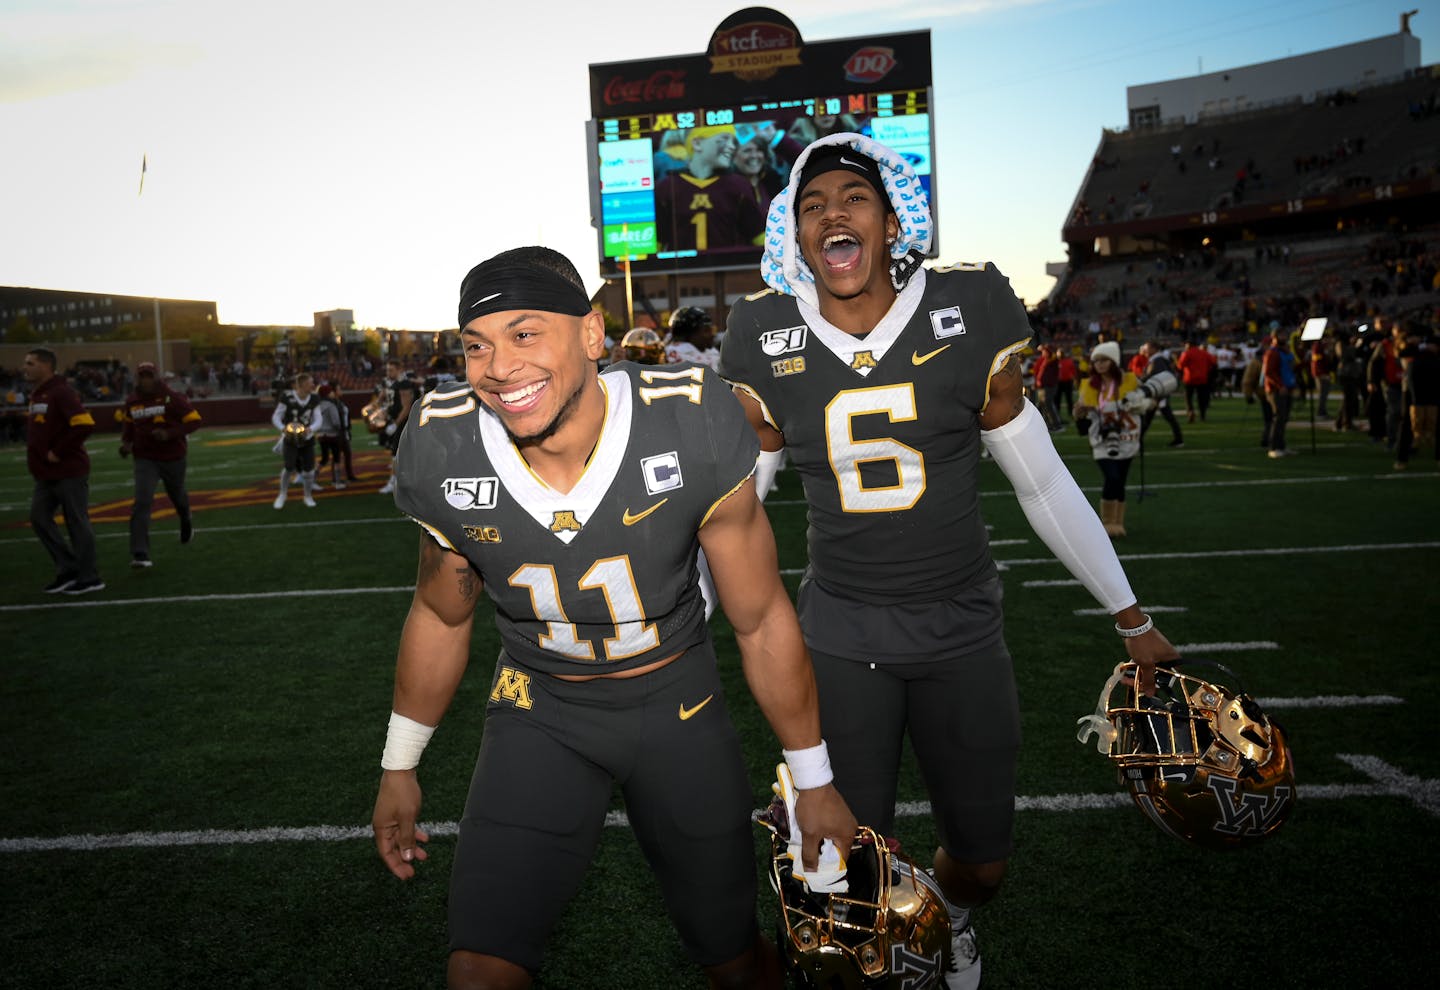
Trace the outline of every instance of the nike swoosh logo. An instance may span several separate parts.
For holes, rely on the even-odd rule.
[[[470,308],[474,308],[499,297],[502,293],[500,292],[495,292],[483,298],[472,304]]]
[[[703,708],[713,698],[713,694],[688,710],[681,702],[679,708],[679,716],[680,720],[687,720],[693,716]]]
[[[948,349],[951,345],[947,344],[923,355],[917,351],[912,353],[912,365],[919,366],[923,364],[944,351]]]
[[[668,497],[662,499],[653,505],[637,514],[633,514],[626,508],[622,515],[622,521],[624,525],[628,527],[642,520],[657,510],[668,501]]]
[[[863,167],[858,163],[850,160],[842,155],[840,158],[840,161],[845,164],[858,168]]]

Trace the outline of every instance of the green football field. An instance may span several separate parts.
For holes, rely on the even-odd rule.
[[[193,545],[179,546],[174,515],[157,513],[151,570],[130,569],[125,518],[131,473],[109,434],[91,441],[93,499],[105,592],[82,598],[42,595],[51,563],[26,526],[30,487],[21,447],[0,447],[0,895],[0,987],[435,987],[443,985],[445,894],[457,821],[477,746],[497,642],[487,617],[478,621],[471,670],[421,765],[431,858],[408,885],[389,876],[367,834],[390,698],[394,652],[413,580],[418,530],[377,493],[384,462],[363,444],[362,484],[275,512],[272,431],[203,429],[191,445],[191,487],[200,501]],[[1428,449],[1403,473],[1363,435],[1311,430],[1301,410],[1289,436],[1302,455],[1274,462],[1258,446],[1258,408],[1220,398],[1207,423],[1186,426],[1186,447],[1147,451],[1144,499],[1136,464],[1121,555],[1142,603],[1184,653],[1230,665],[1290,735],[1301,792],[1293,817],[1272,840],[1239,853],[1200,852],[1162,834],[1121,797],[1112,768],[1074,733],[1123,650],[1108,621],[1032,534],[997,468],[982,464],[983,508],[1006,582],[1008,642],[1016,660],[1024,719],[1015,853],[1005,889],[976,916],[988,987],[1410,986],[1429,981],[1440,902],[1440,749],[1427,705],[1437,697],[1435,636],[1440,633],[1440,474]],[[704,986],[685,958],[632,836],[622,824],[608,829],[590,875],[554,935],[538,987],[607,990]],[[732,634],[720,617],[712,626],[759,807],[767,801],[778,747],[745,690]],[[805,562],[805,515],[795,475],[785,471],[767,506],[792,591]],[[935,845],[917,772],[903,776],[899,840],[924,863]],[[1056,439],[1079,482],[1095,497],[1100,478],[1083,439],[1069,431]],[[762,883],[757,915],[773,931],[774,903]],[[757,869],[769,844],[756,829]]]

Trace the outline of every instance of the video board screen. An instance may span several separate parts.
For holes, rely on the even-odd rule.
[[[928,32],[802,45],[797,32],[778,12],[753,7],[729,18],[715,33],[708,56],[591,66],[592,104],[598,115],[589,123],[592,220],[597,229],[602,273],[616,273],[627,259],[635,273],[750,268],[759,264],[770,201],[789,181],[791,166],[803,148],[817,137],[845,130],[867,134],[909,158],[935,207],[934,157]]]

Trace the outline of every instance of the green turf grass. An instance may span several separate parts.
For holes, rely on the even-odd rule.
[[[1279,649],[1216,653],[1258,697],[1397,695],[1403,704],[1275,710],[1291,736],[1302,792],[1294,817],[1268,844],[1236,854],[1201,853],[1161,834],[1133,809],[1019,812],[1012,872],[998,900],[976,914],[990,987],[1414,985],[1428,969],[1436,908],[1439,755],[1431,725],[1440,550],[1398,545],[1436,542],[1439,476],[1428,449],[1402,474],[1361,434],[1310,433],[1303,421],[1290,434],[1301,456],[1271,462],[1258,445],[1258,409],[1220,398],[1206,424],[1186,424],[1186,448],[1147,450],[1143,501],[1135,465],[1122,555],[1143,604],[1186,608],[1155,619],[1175,643],[1276,641]],[[38,592],[51,576],[49,560],[25,527],[30,487],[21,448],[0,448],[0,643],[0,840],[189,830],[366,825],[389,708],[394,651],[413,580],[417,532],[375,488],[382,479],[373,463],[361,488],[271,509],[278,461],[257,430],[200,431],[191,450],[192,489],[253,490],[252,504],[197,512],[195,544],[179,546],[173,516],[156,519],[150,571],[130,570],[124,521],[97,525],[105,592],[78,600]],[[443,984],[445,888],[454,839],[440,835],[414,883],[391,879],[364,838],[57,851],[0,851],[1,987],[434,987]],[[1006,569],[1007,637],[1017,665],[1025,738],[1019,773],[1020,796],[1117,793],[1109,764],[1073,735],[1122,650],[1105,617],[1073,615],[1095,604],[1080,588],[1023,586],[1068,577],[1058,563],[1019,563]],[[609,828],[583,889],[563,918],[537,985],[549,988],[698,988],[632,836]],[[485,614],[477,622],[472,666],[420,769],[429,820],[452,823],[461,813],[498,641]],[[721,618],[713,624],[730,706],[743,739],[757,807],[765,803],[777,746],[745,690],[732,635]],[[1047,558],[993,464],[982,464],[983,511],[992,528],[1001,562]],[[768,504],[784,569],[804,567],[804,513],[796,477],[786,471]],[[1306,786],[1372,784],[1342,754],[1374,756],[1403,775],[1390,795],[1306,799]],[[130,468],[104,438],[92,445],[94,502],[126,498]],[[1083,438],[1068,432],[1055,438],[1080,483],[1095,499],[1100,479]],[[936,840],[927,818],[905,817],[896,826],[905,848],[923,862]],[[900,800],[924,800],[917,772],[906,768]],[[757,912],[766,931],[774,927],[774,906],[763,882]],[[275,594],[232,601],[203,596]]]

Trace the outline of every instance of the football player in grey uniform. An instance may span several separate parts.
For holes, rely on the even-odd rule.
[[[1031,336],[1025,311],[1003,276],[990,264],[924,270],[932,228],[925,192],[903,155],[856,133],[818,139],[798,159],[790,185],[772,205],[762,272],[771,288],[734,305],[722,347],[720,374],[734,384],[763,447],[755,483],[763,499],[783,448],[800,474],[809,511],[809,565],[798,595],[799,616],[814,663],[836,784],[860,820],[885,835],[892,828],[902,738],[908,732],[931,798],[939,841],[933,870],[949,902],[954,938],[947,988],[977,986],[981,969],[969,910],[996,894],[1011,851],[1019,717],[1012,663],[1003,639],[1000,581],[980,512],[978,467],[983,446],[1007,475],[1035,532],[1112,614],[1129,652],[1153,686],[1153,665],[1176,651],[1139,608],[1101,523],[1058,456],[1040,415],[1024,394],[1018,355]]]
[[[467,381],[441,386],[416,403],[397,456],[397,505],[422,526],[416,591],[400,638],[392,713],[373,820],[377,849],[391,871],[404,880],[426,857],[415,766],[467,667],[474,613],[482,587],[492,601],[503,646],[489,697],[482,743],[460,828],[449,897],[451,986],[526,987],[540,966],[546,939],[592,859],[617,782],[636,838],[653,869],[682,942],[716,987],[780,987],[779,957],[757,929],[751,793],[719,680],[697,576],[696,555],[703,546],[737,640],[748,685],[785,751],[795,784],[805,866],[819,868],[822,840],[848,851],[857,823],[832,784],[820,728],[813,674],[792,605],[778,574],[773,536],[752,484],[757,443],[730,388],[709,369],[692,365],[642,366],[623,361],[598,374],[605,329],[572,265],[562,255],[538,246],[505,252],[471,270],[462,285],[459,315]]]

